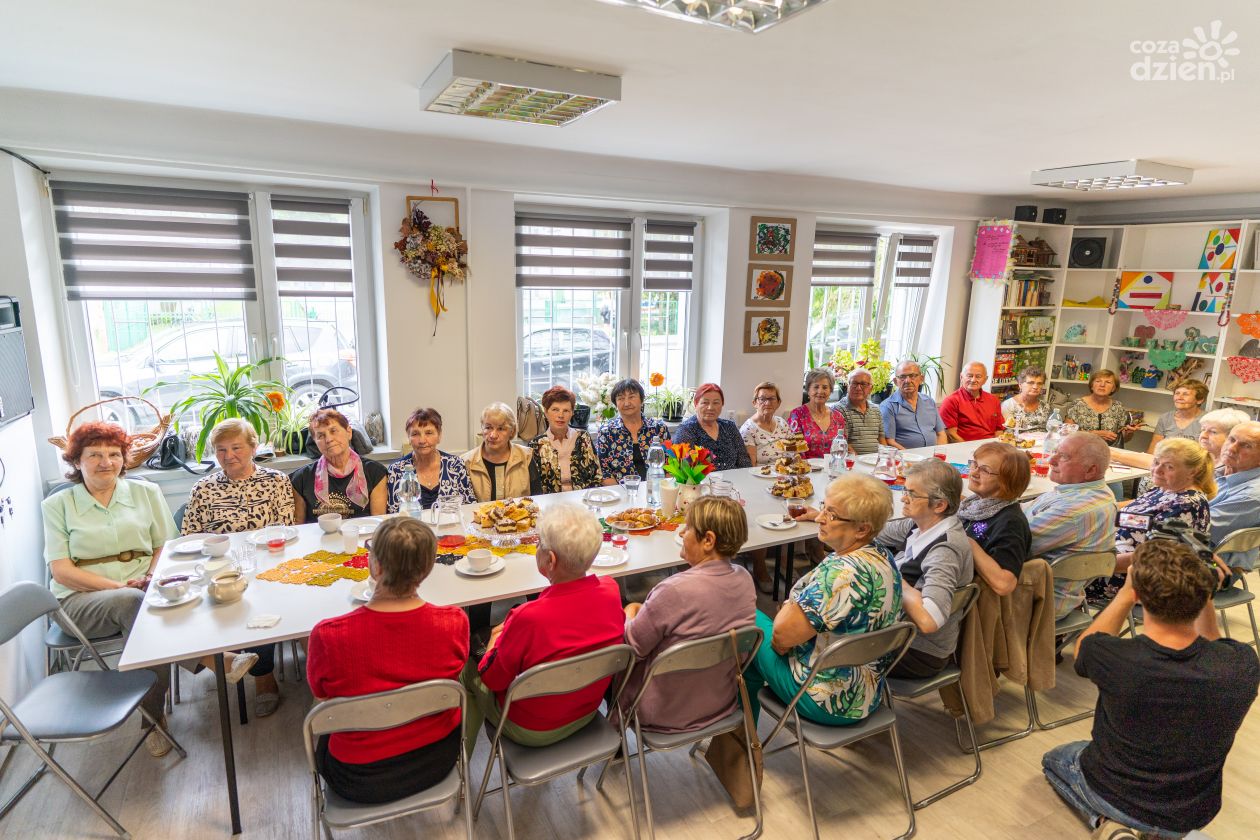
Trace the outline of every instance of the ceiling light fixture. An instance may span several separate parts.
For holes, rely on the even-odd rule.
[[[617,76],[455,49],[448,54],[420,87],[421,108],[431,112],[555,126],[565,125],[621,99],[621,79]]]
[[[636,7],[678,19],[715,25],[744,32],[759,33],[799,13],[821,4],[827,0],[602,0],[605,2]]]
[[[1143,160],[1120,161],[1040,170],[1032,173],[1031,181],[1032,185],[1086,191],[1143,188],[1184,185],[1191,182],[1193,175],[1193,169]]]

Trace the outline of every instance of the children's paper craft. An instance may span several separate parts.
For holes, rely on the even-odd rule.
[[[994,221],[980,225],[977,230],[975,249],[970,274],[971,280],[1005,280],[1010,262],[1010,253],[1013,236],[1013,223],[1009,221]]]
[[[1212,229],[1208,234],[1199,266],[1200,269],[1223,271],[1233,268],[1236,256],[1240,228]]]
[[[1117,306],[1122,309],[1164,309],[1168,307],[1173,278],[1173,274],[1169,272],[1123,272],[1120,279]]]
[[[1191,310],[1198,312],[1217,312],[1222,306],[1228,287],[1228,274],[1222,272],[1202,273],[1196,293],[1191,305]]]

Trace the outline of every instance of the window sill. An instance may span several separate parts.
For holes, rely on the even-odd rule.
[[[131,470],[126,473],[127,477],[138,478],[160,484],[173,481],[199,478],[205,468],[204,464],[196,477],[182,469],[158,470],[143,467]],[[257,461],[258,466],[274,468],[288,475],[312,460],[300,455],[286,455]],[[380,462],[386,462],[398,458],[401,454],[400,450],[378,445],[366,458]],[[216,471],[211,468],[210,473]]]

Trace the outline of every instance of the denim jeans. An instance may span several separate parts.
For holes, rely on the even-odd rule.
[[[1077,741],[1061,745],[1052,749],[1043,756],[1043,770],[1047,780],[1060,796],[1081,815],[1085,818],[1090,828],[1094,829],[1106,818],[1142,833],[1171,840],[1180,840],[1185,834],[1156,828],[1136,820],[1108,803],[1091,790],[1082,773],[1080,761],[1081,754],[1089,742]]]

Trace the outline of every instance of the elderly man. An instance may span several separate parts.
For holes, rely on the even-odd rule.
[[[1210,501],[1211,519],[1211,537],[1218,543],[1239,529],[1260,526],[1260,422],[1247,421],[1235,425],[1230,431],[1221,449],[1221,463],[1224,473],[1217,495]],[[1254,568],[1257,554],[1255,550],[1243,552],[1228,552],[1221,555],[1222,560],[1231,568],[1249,570]]]
[[[930,396],[918,392],[924,378],[920,366],[912,361],[902,361],[895,370],[895,381],[898,389],[880,405],[884,433],[887,443],[901,449],[908,449],[933,446],[947,443],[944,427],[935,402]]]
[[[1005,422],[1001,409],[1001,401],[991,393],[982,389],[988,378],[986,367],[982,363],[973,361],[963,368],[960,388],[945,398],[940,405],[940,414],[949,442],[973,441],[991,438],[1004,427]]]
[[[1043,558],[1052,563],[1066,555],[1113,550],[1115,538],[1116,498],[1102,479],[1109,465],[1110,449],[1102,439],[1089,433],[1078,432],[1065,437],[1051,457],[1049,478],[1058,486],[1024,506],[1032,536],[1030,556]],[[1069,587],[1056,581],[1056,617],[1062,617],[1083,602],[1083,593],[1077,584]]]
[[[879,444],[886,442],[883,433],[883,421],[879,409],[869,402],[873,382],[871,374],[863,368],[856,368],[849,373],[847,380],[847,395],[839,402],[838,407],[846,421],[846,435],[850,450],[857,454],[868,454],[876,452]]]
[[[602,532],[596,520],[583,508],[570,504],[556,504],[544,510],[539,518],[539,540],[536,556],[537,569],[551,584],[535,599],[511,609],[504,622],[492,631],[487,649],[474,674],[467,674],[470,688],[476,699],[477,710],[497,727],[506,690],[514,679],[533,666],[585,653],[622,642],[625,619],[616,580],[588,574],[589,567],[602,546]],[[611,680],[602,680],[570,694],[528,699],[512,703],[504,730],[505,737],[525,746],[544,746],[562,740],[585,726],[593,717]]]

